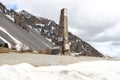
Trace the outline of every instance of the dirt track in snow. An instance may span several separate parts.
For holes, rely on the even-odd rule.
[[[104,60],[116,60],[114,59],[103,58],[93,57],[82,57],[84,56],[80,57],[65,56],[57,55],[50,55],[38,54],[24,53],[25,54],[21,53],[0,53],[0,66],[4,64],[10,64],[10,65],[22,63],[29,63],[35,66],[40,66],[55,65],[60,65],[60,64],[62,65],[76,63],[82,61],[89,61]]]

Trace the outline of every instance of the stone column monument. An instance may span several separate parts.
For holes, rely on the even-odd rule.
[[[70,51],[70,48],[68,40],[68,22],[67,9],[65,8],[64,7],[61,11],[60,16],[59,29],[59,36],[58,40],[61,44],[62,53],[65,55],[69,55]]]

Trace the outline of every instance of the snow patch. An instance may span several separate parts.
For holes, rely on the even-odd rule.
[[[38,16],[36,16],[37,18],[41,20],[42,18]]]
[[[11,49],[12,48],[12,44],[2,37],[0,35],[0,39],[6,43],[7,43],[9,48]]]
[[[56,28],[52,26],[53,27],[51,27],[53,31],[54,29]]]
[[[55,46],[51,49],[60,49],[60,46]]]
[[[70,53],[71,56],[78,56],[83,53],[81,52],[79,53]]]
[[[52,42],[52,40],[48,38],[45,38],[50,42]]]
[[[34,28],[30,25],[26,25],[31,29]]]
[[[33,29],[37,32],[39,32],[37,28],[35,28]]]
[[[6,17],[7,17],[14,22],[14,18],[9,15],[6,15]]]
[[[52,24],[51,23],[51,21],[49,21],[48,25]]]
[[[105,60],[101,61],[96,61],[82,62],[66,65],[53,66],[49,66],[35,67],[27,63],[24,63],[16,65],[4,65],[0,67],[0,80],[120,80],[120,61],[112,61]]]
[[[37,24],[35,25],[42,26],[46,26],[43,24]]]
[[[8,36],[14,40],[16,44],[16,48],[18,51],[21,50],[28,50],[30,48],[24,44],[17,39],[7,32],[7,30],[3,29],[5,28],[0,27],[0,30],[7,34]],[[8,43],[8,46],[10,46],[11,49],[11,45],[7,40],[6,42]],[[5,41],[5,40],[6,39],[2,39],[1,37],[1,39]]]

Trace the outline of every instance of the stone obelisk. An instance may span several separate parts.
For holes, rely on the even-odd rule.
[[[62,46],[61,50],[62,48],[62,53],[65,55],[69,55],[70,51],[70,48],[68,40],[68,21],[67,10],[68,9],[65,8],[61,9],[60,17],[59,28],[60,29],[59,32],[60,37],[59,35],[59,41],[61,41],[61,48]]]

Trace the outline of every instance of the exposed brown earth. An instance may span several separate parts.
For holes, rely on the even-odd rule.
[[[26,53],[22,54],[16,53],[3,53],[5,54],[0,54],[0,66],[4,64],[8,64],[12,65],[22,63],[29,63],[35,66],[41,66],[56,65],[62,65],[76,63],[82,61],[89,61],[104,60],[114,60],[116,59],[108,58],[93,57],[87,57],[83,56],[77,57],[68,56],[58,55],[50,55],[36,54]]]

